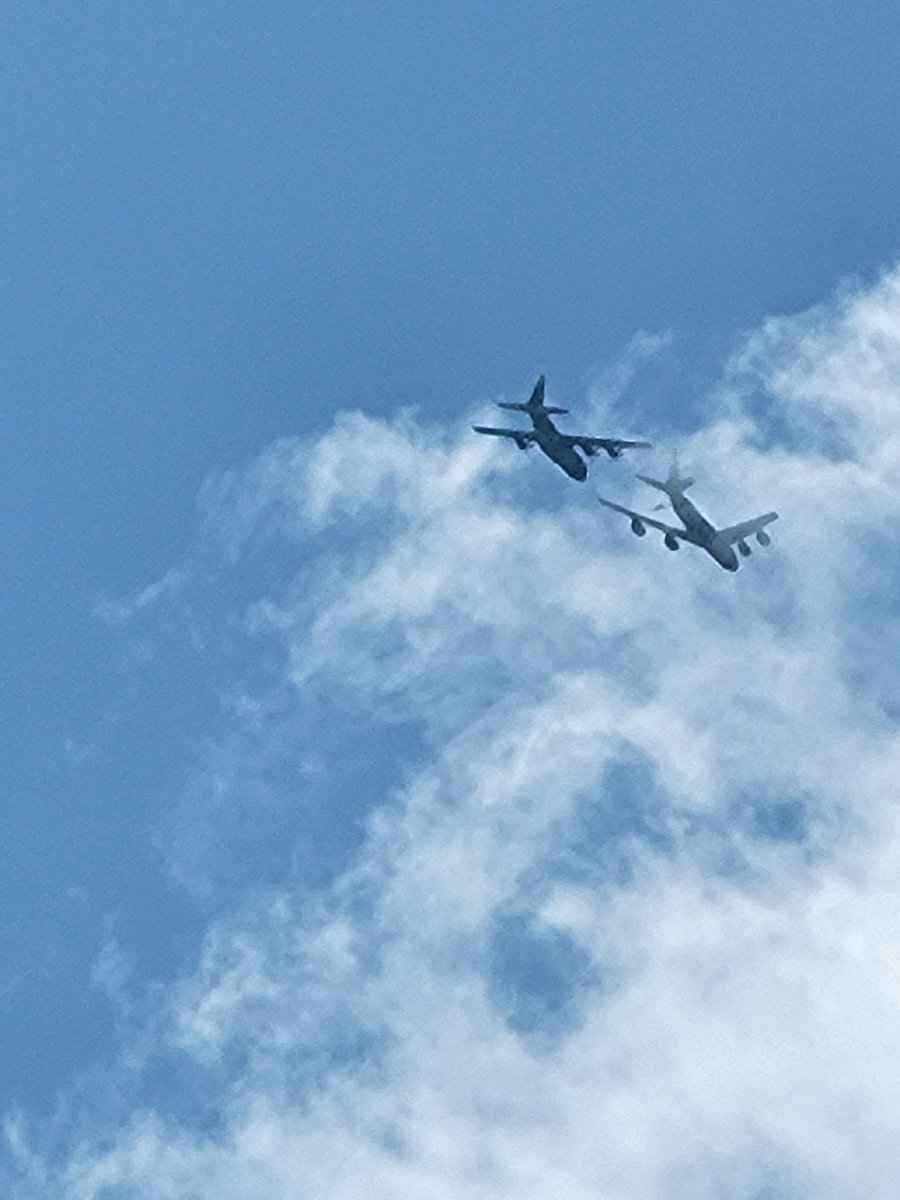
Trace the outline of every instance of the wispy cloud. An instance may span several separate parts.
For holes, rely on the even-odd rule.
[[[807,314],[770,322],[750,337],[711,398],[709,422],[683,445],[683,461],[698,472],[697,497],[724,524],[772,506],[782,512],[773,547],[731,577],[687,550],[671,556],[652,537],[638,543],[575,486],[553,514],[530,507],[508,481],[539,466],[457,431],[346,415],[317,443],[285,442],[208,494],[208,523],[239,565],[265,529],[297,548],[300,568],[259,591],[245,618],[254,639],[280,651],[279,703],[304,711],[336,696],[359,723],[414,719],[422,736],[403,786],[367,796],[363,846],[328,887],[259,893],[209,930],[196,972],[169,990],[165,1043],[221,1080],[217,1128],[148,1109],[137,1085],[130,1121],[78,1137],[51,1169],[32,1153],[21,1125],[9,1126],[10,1158],[23,1166],[17,1193],[65,1197],[338,1197],[512,1200],[750,1196],[893,1197],[900,1169],[896,939],[900,936],[897,688],[885,663],[896,662],[900,417],[900,275]]]
[[[169,595],[178,591],[184,582],[184,572],[174,569],[165,573],[161,578],[123,598],[113,600],[105,599],[99,602],[96,607],[97,614],[104,619],[113,622],[125,622],[147,608],[156,604]]]

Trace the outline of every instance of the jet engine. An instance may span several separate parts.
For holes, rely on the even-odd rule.
[[[763,529],[756,532],[756,541],[762,546],[767,546],[770,544],[771,540],[770,536]]]
[[[747,557],[751,555],[751,548],[745,540],[738,541],[738,548],[742,556]]]
[[[517,438],[516,443],[519,449],[523,451],[527,451],[531,445],[530,440],[522,438]]]
[[[664,543],[669,550],[675,551],[680,548],[680,544],[677,538],[671,533],[666,533],[664,537]]]
[[[631,528],[634,534],[639,537],[643,537],[646,533],[646,528],[642,522],[636,517],[631,519]]]

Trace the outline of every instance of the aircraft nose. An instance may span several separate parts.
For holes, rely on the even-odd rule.
[[[572,474],[574,478],[580,481],[585,481],[587,477],[587,467],[579,458],[576,468],[574,464]]]
[[[739,561],[737,556],[733,549],[728,545],[722,542],[721,538],[715,537],[710,548],[710,552],[716,561],[725,569],[731,572],[737,571],[739,566]]]

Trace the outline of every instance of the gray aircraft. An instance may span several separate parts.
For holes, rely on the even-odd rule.
[[[716,529],[684,494],[695,480],[681,476],[676,458],[665,482],[640,475],[636,477],[667,494],[673,510],[683,523],[683,528],[676,528],[598,497],[601,504],[630,518],[632,531],[639,537],[645,536],[647,525],[664,533],[664,544],[671,550],[678,550],[682,541],[696,545],[707,552],[723,568],[732,572],[738,570],[739,560],[733,548],[736,544],[742,556],[749,556],[752,550],[747,540],[753,534],[761,546],[769,545],[771,539],[764,527],[778,518],[778,513],[771,512],[731,527]]]
[[[569,410],[544,405],[545,376],[541,375],[527,404],[499,402],[499,408],[525,412],[531,417],[533,430],[521,430],[476,426],[472,427],[477,433],[513,439],[521,450],[526,450],[532,445],[536,445],[572,478],[579,481],[585,481],[588,467],[576,451],[580,450],[590,458],[603,449],[611,458],[618,458],[626,448],[650,448],[648,442],[563,434],[558,431],[549,417],[553,414],[566,414]]]

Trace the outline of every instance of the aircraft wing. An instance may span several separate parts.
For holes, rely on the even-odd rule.
[[[651,443],[644,441],[634,441],[612,438],[603,438],[578,435],[560,435],[569,446],[578,448],[591,457],[602,449],[612,458],[618,458],[624,450],[635,448],[651,448]]]
[[[515,440],[519,446],[523,448],[536,440],[536,434],[532,431],[477,426],[473,426],[473,431],[483,434],[509,438]]]
[[[694,538],[683,528],[675,527],[623,507],[598,496],[599,502],[605,506],[628,517],[644,526],[649,526],[667,534],[671,534],[683,541],[693,542]]]
[[[736,525],[722,529],[717,531],[717,536],[729,544],[734,544],[757,532],[779,517],[775,511],[764,515]]]

